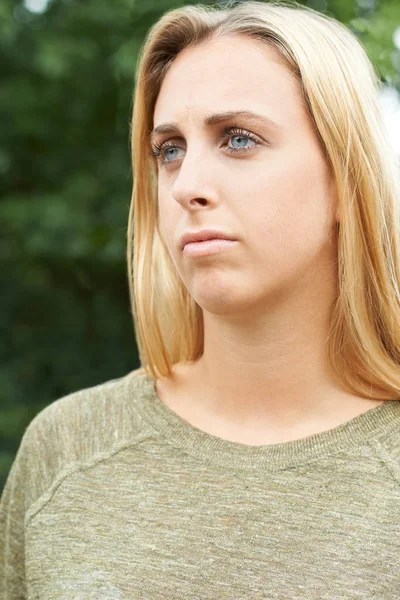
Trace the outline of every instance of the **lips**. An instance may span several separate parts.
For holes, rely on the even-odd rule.
[[[199,242],[216,239],[234,240],[237,239],[230,234],[226,232],[221,231],[212,229],[203,230],[196,232],[186,232],[180,237],[179,242],[180,249],[183,250],[186,244],[195,242]]]
[[[217,239],[213,239],[205,240],[198,242],[191,242],[185,245],[182,252],[185,256],[189,258],[202,257],[206,257],[214,255],[219,254],[224,251],[231,247],[235,246],[238,242],[237,240]]]

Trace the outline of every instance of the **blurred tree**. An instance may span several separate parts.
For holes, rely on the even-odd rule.
[[[135,70],[138,51],[149,28],[166,10],[192,3],[175,0],[79,0],[27,1],[3,0],[0,4],[0,68],[2,84],[0,94],[0,221],[1,225],[0,250],[1,269],[0,326],[1,343],[0,390],[0,491],[4,483],[24,430],[34,415],[51,402],[70,392],[121,376],[139,365],[129,302],[125,259],[126,229],[132,184],[129,148],[129,126]],[[399,0],[384,0],[379,5],[373,0],[309,0],[308,5],[334,16],[351,28],[361,39],[384,80],[399,86],[399,58],[393,43],[393,31],[400,22]]]

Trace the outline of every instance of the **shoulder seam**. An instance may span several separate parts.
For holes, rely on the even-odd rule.
[[[80,471],[84,471],[102,462],[124,450],[131,448],[147,440],[155,437],[155,432],[151,431],[147,431],[133,442],[123,442],[114,447],[106,452],[98,452],[88,460],[75,462],[64,467],[53,481],[48,490],[41,495],[26,512],[25,516],[24,527],[27,528],[32,520],[50,501],[61,484],[70,476]]]
[[[383,446],[378,439],[372,439],[368,442],[374,451],[375,455],[379,458],[397,484],[400,484],[400,465],[393,458]]]

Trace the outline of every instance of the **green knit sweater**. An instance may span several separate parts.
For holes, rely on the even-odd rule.
[[[41,411],[26,428],[0,502],[0,600],[354,600],[359,599],[400,600],[400,401],[392,399],[336,427],[298,440],[266,446],[251,446],[226,440],[197,429],[166,406],[155,393],[154,381],[138,369],[123,377],[60,398]]]

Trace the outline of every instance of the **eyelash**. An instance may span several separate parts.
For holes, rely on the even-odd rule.
[[[231,137],[239,136],[246,137],[250,139],[258,145],[260,145],[259,138],[250,132],[236,127],[232,127],[225,130],[223,137],[223,140],[226,140]],[[180,147],[177,144],[170,141],[166,141],[160,144],[152,144],[152,150],[151,154],[158,160],[162,157],[163,150],[169,148],[173,148]],[[227,147],[226,151],[232,154],[239,152],[240,153],[246,152],[254,148],[254,146],[243,148],[237,148]],[[163,164],[169,164],[174,162],[179,159],[176,158],[171,160],[164,160],[159,161]]]

